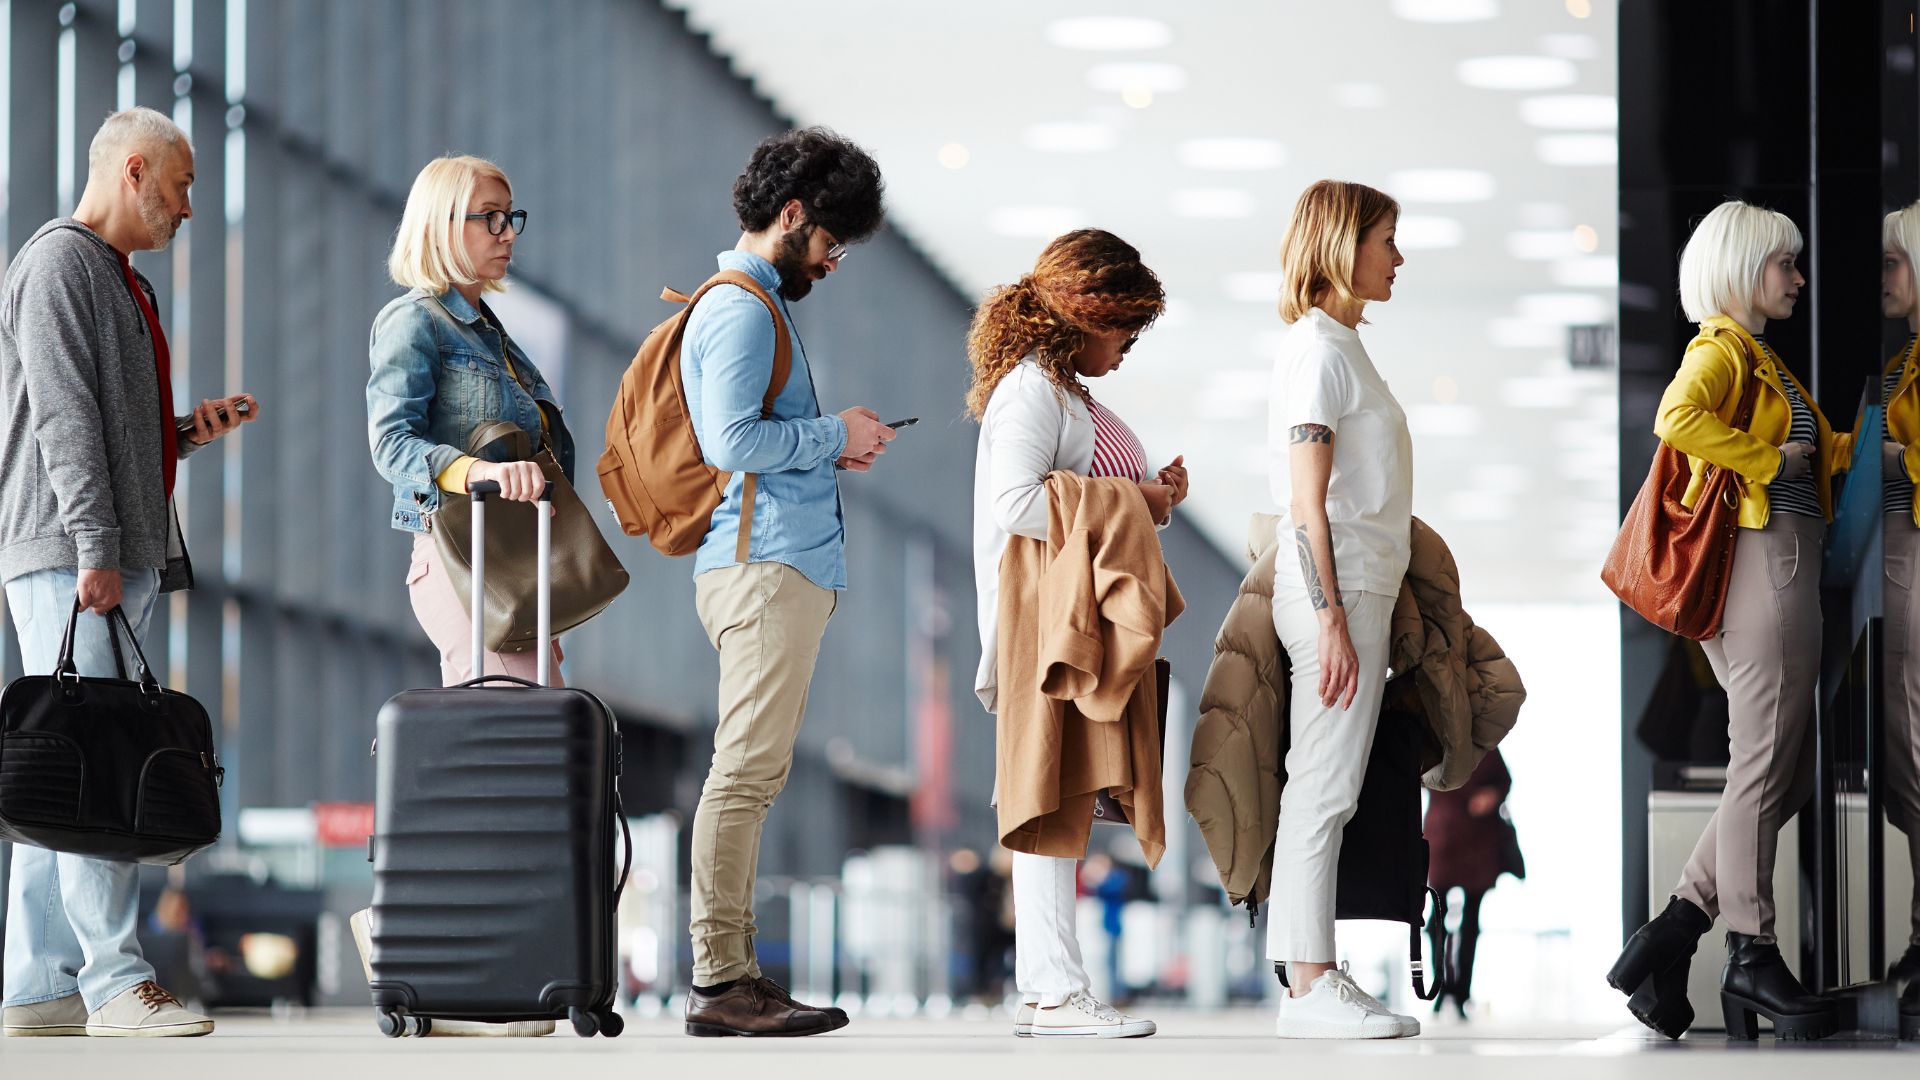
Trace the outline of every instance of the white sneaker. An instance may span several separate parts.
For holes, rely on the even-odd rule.
[[[1076,993],[1060,1006],[1052,1008],[1035,1008],[1029,1035],[1033,1037],[1126,1038],[1150,1036],[1158,1030],[1154,1022],[1125,1015],[1084,991]]]
[[[503,1024],[443,1019],[434,1019],[427,1033],[429,1037],[542,1037],[550,1035],[557,1029],[553,1020],[537,1021],[522,1021]],[[368,982],[373,981],[370,962],[371,942],[370,909],[362,909],[349,916],[349,927],[363,964],[363,971]]]
[[[1034,1018],[1037,1011],[1037,1004],[1030,1002],[1022,1002],[1016,1014],[1014,1029],[1014,1034],[1018,1037],[1032,1037],[1033,1031]]]
[[[0,1019],[5,1037],[86,1036],[87,1010],[78,992],[57,999],[26,1005],[7,1007]]]
[[[85,1032],[89,1037],[189,1037],[206,1035],[214,1029],[214,1021],[187,1010],[180,1001],[153,981],[149,980],[116,996],[87,1018]]]
[[[1276,1023],[1276,1034],[1282,1038],[1311,1039],[1385,1039],[1417,1036],[1421,1030],[1418,1020],[1393,1013],[1354,982],[1343,963],[1340,968],[1328,971],[1316,979],[1307,994],[1283,999]]]

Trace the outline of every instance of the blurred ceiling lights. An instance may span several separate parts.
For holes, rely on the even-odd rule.
[[[1495,90],[1538,90],[1555,89],[1573,84],[1578,77],[1574,63],[1562,58],[1543,56],[1495,56],[1462,60],[1455,69],[1461,82],[1470,87]]]
[[[1162,48],[1170,44],[1173,37],[1171,29],[1166,23],[1148,18],[1117,16],[1093,16],[1057,19],[1046,26],[1045,37],[1050,44],[1062,48],[1095,51],[1120,51]]]

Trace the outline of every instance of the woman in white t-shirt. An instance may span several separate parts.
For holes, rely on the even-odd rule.
[[[1274,369],[1269,428],[1271,488],[1282,510],[1279,540],[1298,555],[1276,559],[1273,623],[1291,662],[1290,739],[1274,860],[1274,891],[1268,929],[1268,955],[1288,968],[1276,1032],[1286,1038],[1400,1038],[1419,1034],[1418,1021],[1391,1013],[1334,964],[1335,879],[1343,828],[1354,812],[1377,724],[1387,674],[1391,615],[1410,556],[1412,459],[1405,414],[1363,347],[1358,330],[1366,303],[1389,300],[1401,257],[1394,241],[1399,207],[1387,194],[1358,184],[1323,180],[1306,189],[1296,206],[1283,247],[1282,319],[1289,324]]]
[[[1124,477],[1138,485],[1150,517],[1162,525],[1187,492],[1187,473],[1180,457],[1153,473],[1136,434],[1117,414],[1095,399],[1087,382],[1117,373],[1136,340],[1164,310],[1163,286],[1132,246],[1108,231],[1085,229],[1063,235],[1046,246],[1031,274],[990,294],[976,313],[967,343],[972,377],[966,409],[981,425],[976,460],[973,540],[982,658],[975,691],[988,712],[999,713],[997,659],[1000,561],[1011,535],[1048,539],[1050,520],[1046,475],[1060,469],[1090,477]],[[1155,1023],[1120,1013],[1093,996],[1076,937],[1078,858],[1014,852],[1012,878],[1015,913],[1015,977],[1023,1000],[1014,1033],[1023,1037],[1124,1038],[1154,1034]]]

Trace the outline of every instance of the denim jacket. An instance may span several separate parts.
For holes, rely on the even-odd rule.
[[[534,436],[542,430],[542,403],[556,459],[571,482],[574,471],[574,446],[550,387],[523,351],[505,334],[489,326],[478,310],[455,289],[438,296],[416,288],[386,305],[373,321],[370,343],[371,374],[367,386],[368,434],[375,467],[393,486],[392,527],[409,532],[427,532],[426,517],[438,509],[442,494],[435,479],[463,455],[471,432],[489,421],[508,420]],[[533,388],[530,395],[501,362],[504,355]],[[497,461],[505,456],[498,443],[481,456]]]

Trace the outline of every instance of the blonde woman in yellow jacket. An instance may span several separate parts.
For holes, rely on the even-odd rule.
[[[1804,243],[1797,227],[1782,214],[1736,201],[1722,204],[1701,220],[1679,263],[1682,307],[1700,326],[1661,402],[1654,431],[1664,442],[1688,456],[1693,477],[1683,501],[1692,506],[1711,468],[1736,472],[1738,533],[1720,634],[1701,644],[1728,695],[1730,756],[1725,793],[1662,913],[1633,935],[1608,978],[1643,1023],[1677,1040],[1693,1022],[1686,987],[1691,956],[1717,915],[1728,923],[1728,962],[1722,977],[1722,1004],[1730,1037],[1753,1038],[1762,1015],[1783,1039],[1823,1038],[1838,1027],[1834,1001],[1805,991],[1785,962],[1775,941],[1772,887],[1778,830],[1812,794],[1812,709],[1821,649],[1819,582],[1824,534],[1832,513],[1831,477],[1850,461],[1852,436],[1834,432],[1809,394],[1764,340],[1767,323],[1790,317],[1804,281],[1795,264]],[[1734,423],[1750,379],[1759,380],[1750,424],[1742,431]]]
[[[1910,342],[1890,360],[1884,371],[1883,496],[1885,655],[1884,662],[1886,807],[1889,821],[1907,835],[1916,884],[1908,948],[1889,974],[1890,980],[1909,982],[1901,1003],[1903,1038],[1920,1039],[1920,956],[1920,588],[1915,588],[1914,572],[1920,565],[1920,508],[1916,508],[1915,482],[1920,476],[1920,335],[1920,289],[1916,289],[1914,265],[1920,254],[1920,202],[1885,216],[1883,230],[1883,315],[1906,322]]]

